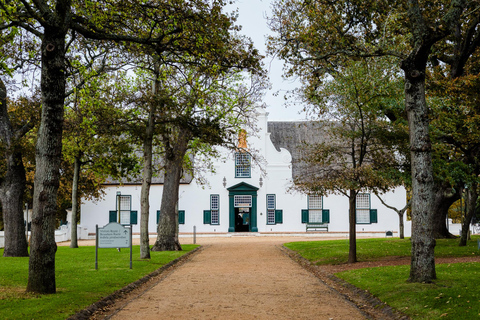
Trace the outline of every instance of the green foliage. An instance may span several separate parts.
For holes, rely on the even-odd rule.
[[[419,60],[426,65],[427,93],[433,125],[433,138],[439,142],[433,146],[438,154],[434,162],[438,178],[448,180],[453,185],[460,179],[472,180],[471,168],[463,167],[458,162],[479,157],[465,155],[476,148],[478,125],[474,110],[478,100],[479,57],[477,48],[479,44],[475,39],[479,21],[468,13],[477,9],[476,1],[466,1],[459,3],[450,0],[429,2],[385,1],[366,1],[362,2],[346,0],[336,1],[334,5],[329,1],[314,1],[278,0],[273,3],[273,14],[269,25],[276,35],[269,37],[269,51],[286,61],[285,77],[299,77],[302,81],[301,93],[307,93],[304,100],[311,101],[328,76],[334,77],[353,61],[389,56],[395,62],[397,73],[399,64],[409,78],[408,64],[420,72]],[[417,59],[411,65],[410,59]]]
[[[464,205],[463,201],[465,200],[461,199],[463,200],[458,200],[449,208],[448,213],[448,218],[452,219],[452,223],[461,223],[464,209]]]
[[[181,135],[188,138],[188,155],[199,154],[205,155],[205,162],[195,161],[197,174],[199,169],[209,168],[209,163],[213,156],[218,156],[214,146],[221,145],[231,147],[236,146],[236,135],[240,128],[248,127],[255,132],[254,120],[255,109],[260,101],[263,90],[268,84],[260,70],[251,70],[248,65],[232,67],[220,66],[214,61],[209,61],[201,57],[185,56],[180,57],[178,62],[172,62],[167,65],[160,62],[156,56],[140,56],[136,65],[135,78],[130,80],[123,78],[119,81],[127,84],[121,91],[124,106],[126,110],[125,118],[130,120],[125,124],[135,141],[142,141],[146,131],[149,117],[153,117],[154,125],[154,141],[161,156],[165,155],[169,148],[174,148]],[[185,159],[185,169],[190,170],[193,164],[188,156]],[[189,64],[183,64],[187,59]]]
[[[285,76],[290,77],[300,76],[303,87],[310,91],[323,84],[323,75],[337,73],[347,60],[367,57],[377,57],[384,54],[399,57],[408,52],[411,44],[408,40],[406,29],[407,20],[403,1],[376,1],[370,0],[361,2],[357,1],[341,0],[334,3],[330,1],[317,1],[279,0],[272,3],[273,13],[270,22],[270,28],[277,34],[269,38],[269,51],[276,54],[287,63],[285,69]]]
[[[405,170],[408,166],[407,135],[403,121],[393,122],[387,116],[399,119],[391,115],[399,113],[403,93],[402,84],[395,72],[391,59],[373,59],[345,62],[345,66],[337,68],[332,77],[325,75],[321,83],[314,89],[306,87],[303,95],[311,104],[311,113],[325,120],[324,142],[307,147],[306,160],[315,168],[314,176],[301,179],[301,188],[321,193],[332,192],[341,192],[345,194],[350,190],[376,190],[383,193],[390,188],[404,183],[406,174]]]
[[[472,186],[477,184],[480,171],[478,140],[480,139],[480,122],[478,86],[480,82],[480,75],[477,70],[471,68],[473,64],[478,64],[478,59],[472,58],[467,67],[468,72],[474,72],[474,74],[466,74],[453,79],[444,76],[446,71],[440,65],[431,71],[432,80],[429,84],[429,93],[432,109],[432,119],[431,123],[435,154],[434,162],[437,176],[454,186],[459,182],[466,186]]]
[[[133,172],[138,171],[138,159],[134,151],[134,145],[125,132],[125,128],[121,123],[128,121],[128,114],[122,109],[123,105],[117,102],[121,97],[112,98],[120,91],[119,86],[123,83],[116,83],[113,75],[105,74],[98,75],[93,77],[90,73],[96,73],[91,69],[84,71],[80,78],[86,80],[82,87],[75,90],[68,102],[65,112],[65,126],[63,144],[63,151],[64,161],[71,166],[75,158],[79,158],[83,170],[80,176],[80,194],[84,197],[98,197],[100,185],[107,178],[114,179],[127,178]]]
[[[19,70],[23,69],[23,71],[27,70],[31,67],[38,67],[40,60],[38,54],[39,49],[38,42],[29,34],[22,29],[16,26],[12,26],[5,29],[3,24],[5,20],[5,16],[2,17],[2,10],[0,7],[0,75],[5,80],[15,81],[13,77],[19,74]],[[23,85],[27,85],[27,82],[23,82]]]
[[[139,246],[133,246],[133,267],[129,270],[129,250],[125,249],[119,252],[115,249],[99,249],[98,257],[98,270],[95,270],[95,247],[81,247],[74,249],[62,246],[58,247],[56,258],[56,277],[58,294],[52,295],[39,295],[25,293],[28,273],[28,258],[3,258],[0,267],[0,318],[5,319],[65,319],[100,299],[154,271],[169,262],[181,256],[196,247],[192,245],[184,245],[182,252],[152,252],[150,260],[139,259]]]

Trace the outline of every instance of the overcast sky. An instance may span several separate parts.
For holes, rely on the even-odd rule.
[[[232,5],[227,8],[227,12],[231,12],[238,7],[239,13],[237,24],[242,26],[242,33],[252,39],[256,48],[260,51],[262,55],[266,55],[266,37],[271,32],[267,25],[267,17],[271,16],[270,0],[238,0]],[[299,114],[301,107],[291,107],[285,108],[284,94],[286,90],[290,90],[295,88],[296,84],[282,79],[282,70],[283,62],[279,60],[266,56],[264,63],[269,73],[270,81],[272,84],[272,89],[266,93],[264,100],[267,106],[267,112],[269,112],[269,120],[298,120],[305,119],[304,113]],[[279,91],[277,98],[273,95]]]

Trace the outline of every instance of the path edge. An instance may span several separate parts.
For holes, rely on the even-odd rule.
[[[96,302],[93,303],[84,309],[67,318],[67,320],[88,320],[92,315],[113,305],[119,300],[125,297],[130,293],[139,288],[150,280],[160,275],[173,268],[175,268],[183,264],[195,254],[202,250],[204,246],[200,246],[173,260],[138,280],[129,284]],[[141,295],[147,289],[143,289]],[[161,280],[161,279],[155,283],[155,284]]]
[[[319,266],[315,265],[296,252],[282,245],[278,246],[282,252],[305,269],[311,273],[330,288],[352,303],[367,316],[371,319],[411,320],[411,318],[390,306],[373,295],[369,292],[361,289],[349,283],[342,279],[337,277],[333,274],[324,270]]]

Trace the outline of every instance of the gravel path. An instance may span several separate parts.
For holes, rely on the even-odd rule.
[[[201,251],[192,256],[188,262],[177,267],[166,275],[155,286],[126,303],[112,315],[110,319],[291,319],[366,319],[360,310],[284,254],[279,247],[282,243],[300,240],[283,237],[230,237],[226,238],[198,239],[198,243],[203,245]]]

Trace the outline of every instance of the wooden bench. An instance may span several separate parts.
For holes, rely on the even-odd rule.
[[[306,231],[308,231],[310,229],[319,230],[317,229],[323,230],[328,232],[328,224],[324,223],[307,223],[306,226]]]

